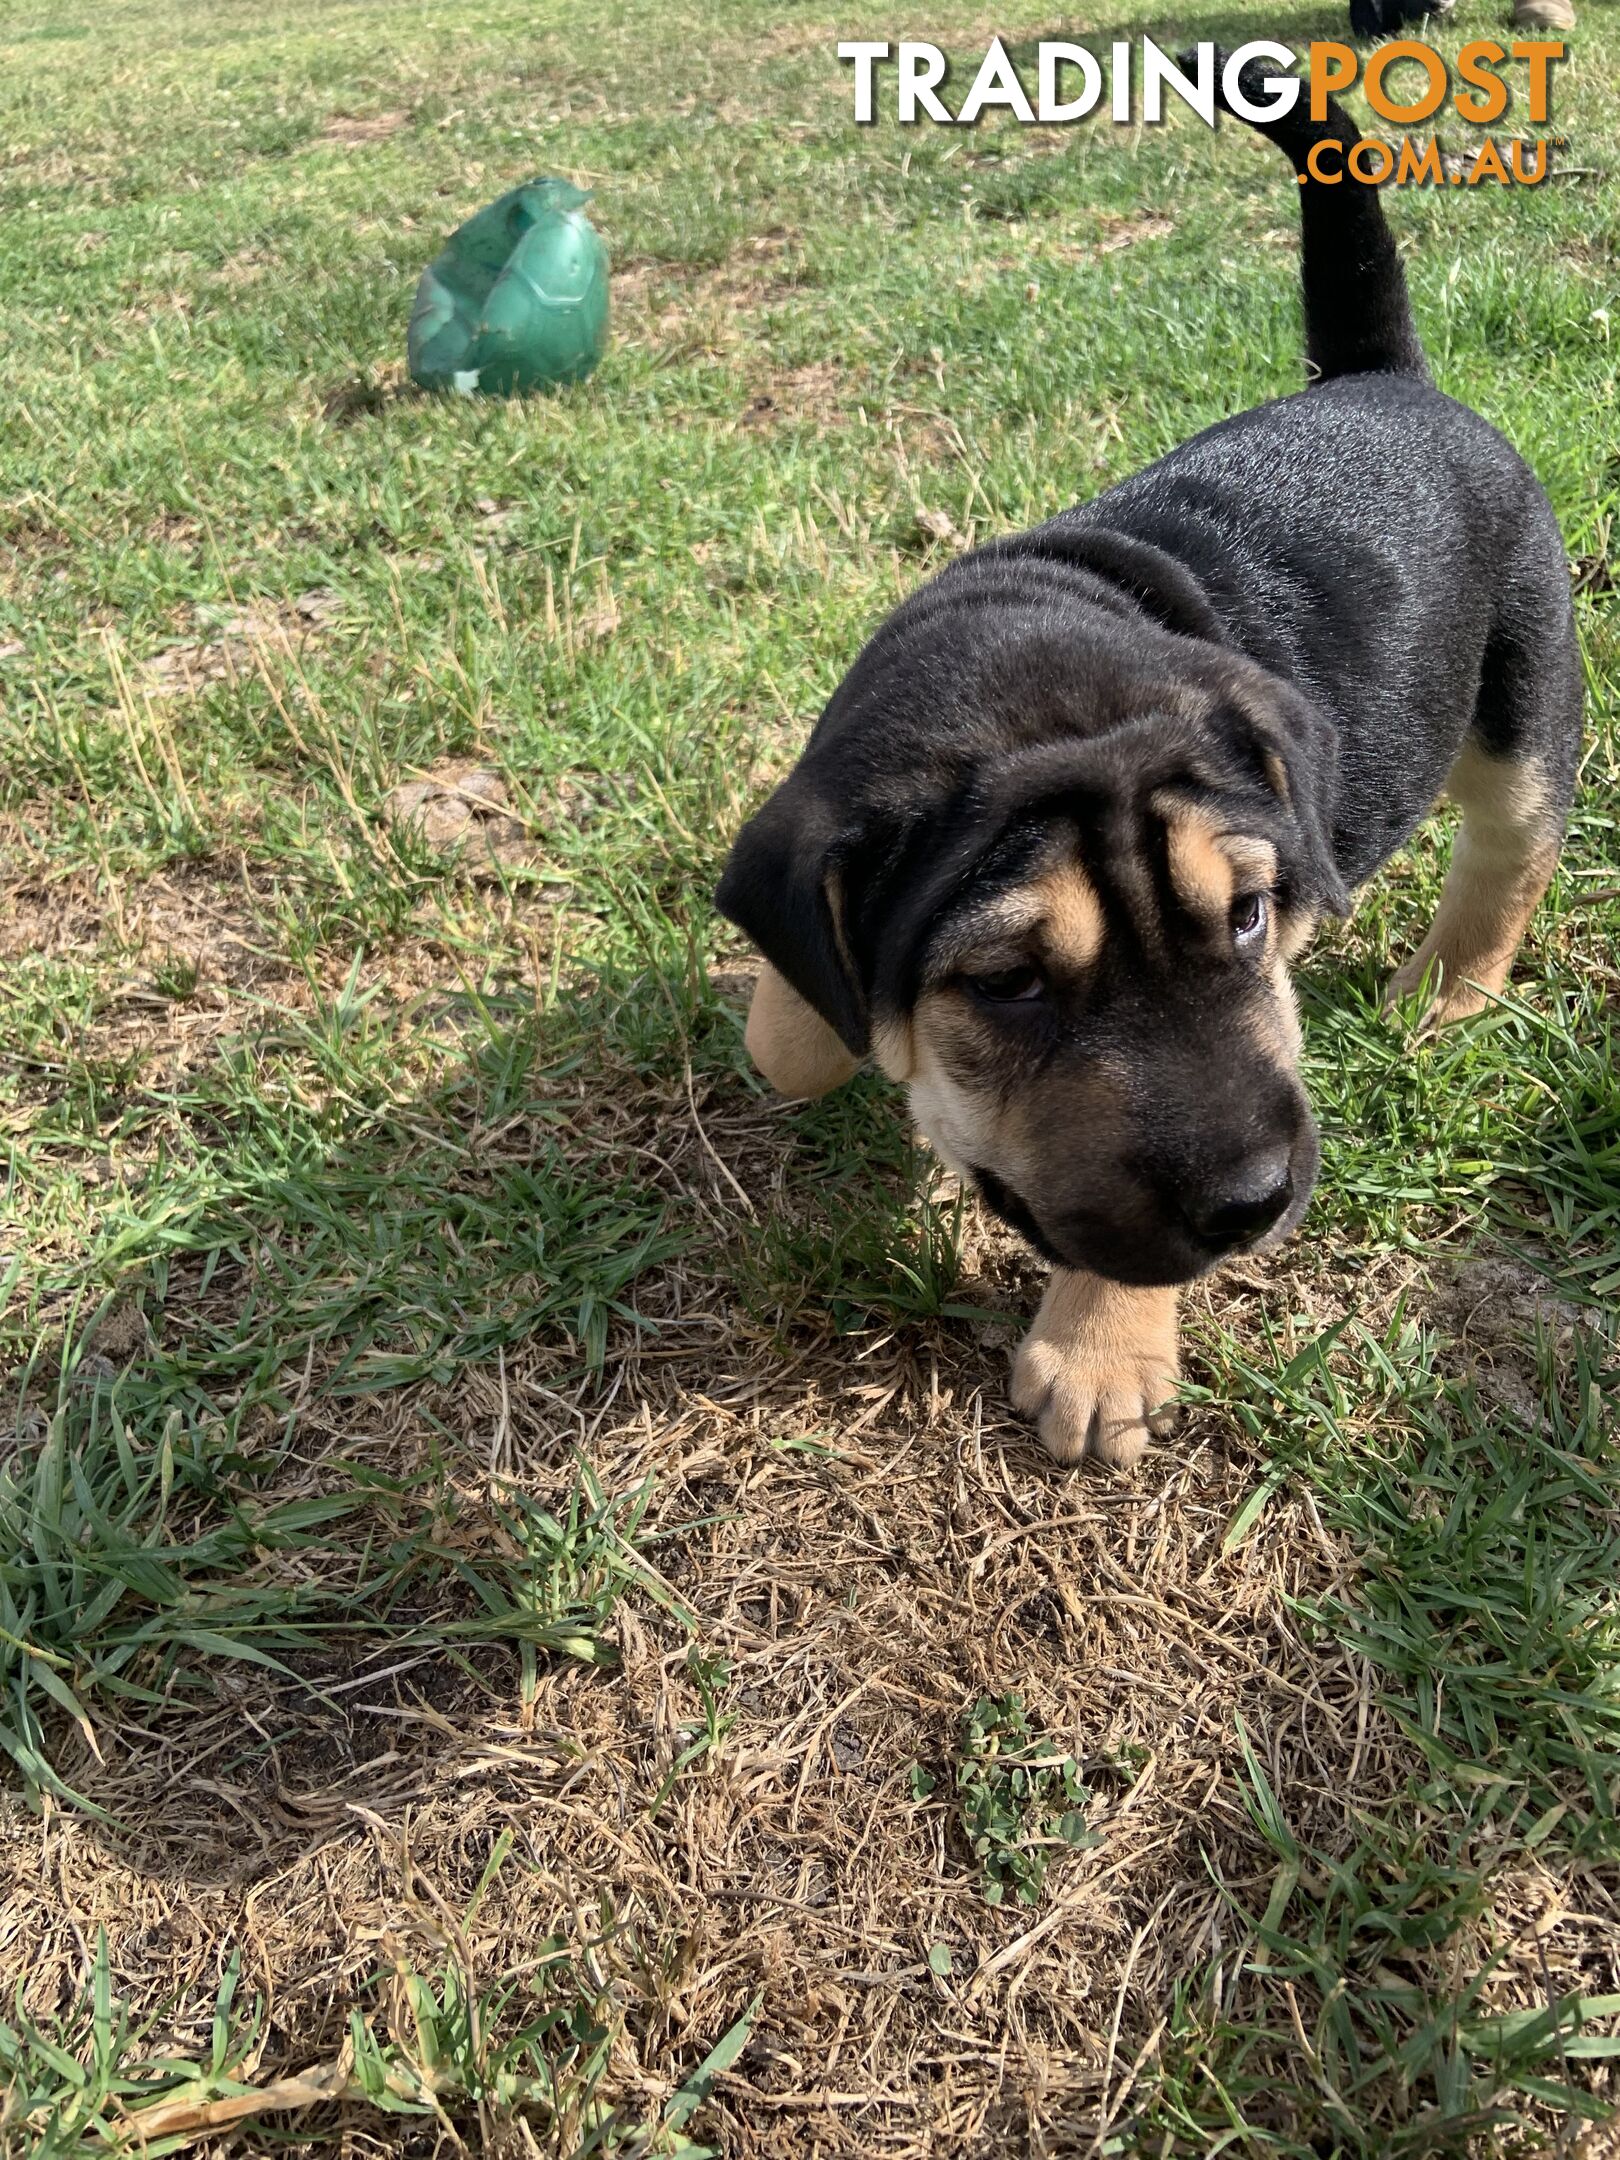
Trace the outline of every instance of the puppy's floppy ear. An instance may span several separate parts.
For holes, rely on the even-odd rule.
[[[855,1057],[865,1056],[871,1043],[867,998],[851,956],[844,928],[844,860],[853,840],[824,795],[801,768],[783,782],[735,840],[715,898],[722,913],[741,928],[785,979],[836,1032]]]
[[[1244,697],[1239,708],[1239,727],[1264,782],[1291,819],[1301,844],[1288,865],[1301,901],[1321,910],[1342,916],[1349,914],[1352,903],[1333,852],[1333,833],[1338,787],[1338,738],[1336,730],[1309,700],[1276,683],[1259,696]]]

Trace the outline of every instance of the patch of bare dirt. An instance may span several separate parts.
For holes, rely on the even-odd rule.
[[[95,1010],[77,1029],[73,1046],[82,1056],[124,1063],[149,1082],[174,1083],[217,1054],[220,1037],[244,1025],[243,1000],[271,993],[295,1006],[308,1002],[311,984],[285,959],[273,919],[274,889],[260,872],[259,885],[245,863],[179,870],[140,881],[108,883],[85,871],[64,879],[50,876],[48,863],[18,863],[0,878],[0,962],[37,955],[94,966],[96,985]],[[47,1095],[53,1086],[51,1069],[36,1062],[35,1085]]]
[[[1538,1362],[1543,1342],[1556,1354],[1566,1351],[1573,1332],[1589,1318],[1578,1306],[1558,1297],[1550,1282],[1522,1259],[1501,1255],[1460,1258],[1436,1281],[1430,1296],[1430,1312],[1457,1342],[1458,1350],[1484,1399],[1502,1404],[1533,1431],[1542,1423]]]
[[[1127,216],[1107,214],[1102,218],[1103,234],[1097,245],[1097,253],[1106,255],[1134,245],[1166,237],[1175,229],[1170,219],[1148,215]]]
[[[1558,1297],[1551,1282],[1522,1259],[1504,1256],[1458,1259],[1445,1279],[1439,1296],[1461,1342],[1486,1346],[1533,1341],[1539,1328],[1556,1344],[1586,1317],[1578,1306]]]
[[[271,925],[247,884],[199,870],[158,877],[110,890],[85,874],[64,883],[26,880],[0,896],[0,953],[12,958],[31,950],[95,963],[97,987],[94,1016],[79,1030],[75,1045],[84,1055],[141,1065],[148,1078],[174,1080],[215,1054],[220,1033],[243,1023],[239,999],[294,980]]]
[[[1132,214],[1103,212],[1096,215],[1096,236],[1083,240],[1044,240],[1039,251],[1043,257],[1061,262],[1078,263],[1093,261],[1135,246],[1167,238],[1175,229],[1170,219],[1145,213]]]
[[[275,873],[227,858],[137,881],[104,882],[86,871],[64,879],[51,876],[48,861],[25,861],[0,828],[0,964],[39,955],[94,968],[94,1009],[74,1028],[73,1049],[82,1057],[125,1067],[145,1087],[176,1087],[219,1055],[222,1040],[263,1029],[275,1014],[302,1014],[342,992],[355,965],[353,952],[341,943],[304,965],[288,961],[278,909],[287,905]],[[514,969],[541,930],[548,935],[561,888],[548,886],[543,897],[511,896],[493,882],[496,861],[531,861],[524,825],[507,809],[501,799],[457,803],[452,793],[434,811],[455,829],[448,846],[465,847],[471,827],[487,836],[479,844],[502,852],[476,859],[450,910],[461,936],[480,939],[488,952],[505,951]],[[442,941],[446,904],[443,895],[423,908],[410,934],[363,956],[356,982],[395,1005],[460,991],[463,976]],[[633,777],[600,799],[592,785],[563,782],[555,816],[588,823],[608,800],[634,793]],[[49,1098],[58,1081],[53,1060],[35,1057],[26,1066],[24,1094]]]
[[[823,429],[841,424],[853,399],[847,371],[833,362],[819,361],[790,369],[772,371],[750,398],[739,419],[740,427],[759,428],[807,422]]]
[[[702,281],[704,297],[714,303],[747,308],[779,300],[801,290],[799,235],[783,228],[751,237]]]
[[[321,416],[334,426],[343,427],[385,411],[395,403],[424,395],[410,379],[403,361],[383,363],[363,370],[332,385],[320,395]]]
[[[473,764],[453,763],[437,767],[430,773],[395,787],[384,803],[384,816],[389,825],[414,827],[427,844],[439,852],[461,856],[474,875],[532,863],[534,856],[523,820],[516,814],[505,782],[495,770]]]
[[[137,296],[119,310],[120,319],[136,327],[170,318],[187,318],[194,312],[197,304],[196,296],[187,290],[176,288],[157,289],[137,287]]]
[[[147,539],[157,544],[191,550],[202,537],[204,528],[198,519],[179,512],[165,511],[142,521],[136,529]]]
[[[118,937],[127,954],[139,956],[147,971],[161,974],[171,983],[170,998],[263,989],[292,971],[276,947],[273,922],[267,916],[270,893],[254,894],[245,868],[236,884],[205,872],[160,878],[125,888],[119,898]]]
[[[261,600],[218,608],[198,608],[193,611],[199,636],[169,645],[139,665],[134,680],[148,695],[161,697],[193,695],[211,683],[253,676],[257,671],[256,655],[271,647],[285,648],[329,632],[341,617],[341,603],[331,591],[317,587],[287,602]]]
[[[629,342],[649,344],[672,359],[729,352],[758,332],[750,316],[801,291],[799,235],[784,228],[751,237],[720,264],[698,267],[653,260],[634,261],[614,268],[614,306],[620,334]]]
[[[93,957],[101,938],[105,913],[94,878],[84,872],[65,878],[49,878],[43,866],[8,859],[12,851],[0,845],[0,962],[39,956],[64,959]]]
[[[403,109],[394,109],[371,115],[334,114],[313,140],[315,144],[354,147],[388,140],[409,126],[412,115]]]

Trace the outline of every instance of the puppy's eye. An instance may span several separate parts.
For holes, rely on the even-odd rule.
[[[1239,895],[1233,902],[1230,913],[1230,924],[1234,942],[1240,947],[1252,946],[1264,937],[1269,911],[1268,897],[1262,893]]]
[[[1038,969],[1027,965],[967,978],[968,988],[978,997],[992,1003],[1028,1002],[1041,998],[1045,992],[1045,981]]]

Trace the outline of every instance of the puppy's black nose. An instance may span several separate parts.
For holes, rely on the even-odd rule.
[[[1197,1238],[1209,1249],[1222,1251],[1257,1241],[1286,1212],[1294,1193],[1289,1154],[1285,1150],[1243,1162],[1231,1175],[1216,1180],[1184,1201],[1184,1213]]]

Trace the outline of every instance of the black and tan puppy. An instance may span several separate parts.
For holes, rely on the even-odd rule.
[[[1313,387],[1223,422],[1087,505],[960,559],[879,628],[826,708],[797,767],[738,836],[717,897],[765,954],[746,1039],[765,1078],[790,1097],[824,1093],[872,1051],[937,1149],[1054,1267],[1051,1283],[1014,1366],[1013,1396],[1058,1460],[1133,1461],[1176,1383],[1176,1286],[1298,1224],[1319,1166],[1316,1132],[1301,1084],[1289,961],[1448,792],[1463,814],[1434,926],[1391,990],[1431,989],[1434,1021],[1464,1018],[1501,990],[1525,925],[1552,873],[1573,785],[1580,724],[1580,678],[1564,549],[1543,490],[1499,433],[1431,386],[1377,192],[1350,182],[1302,186],[1304,316]],[[1313,140],[1357,137],[1342,111],[1316,125],[1297,111],[1265,129],[1301,171]]]

